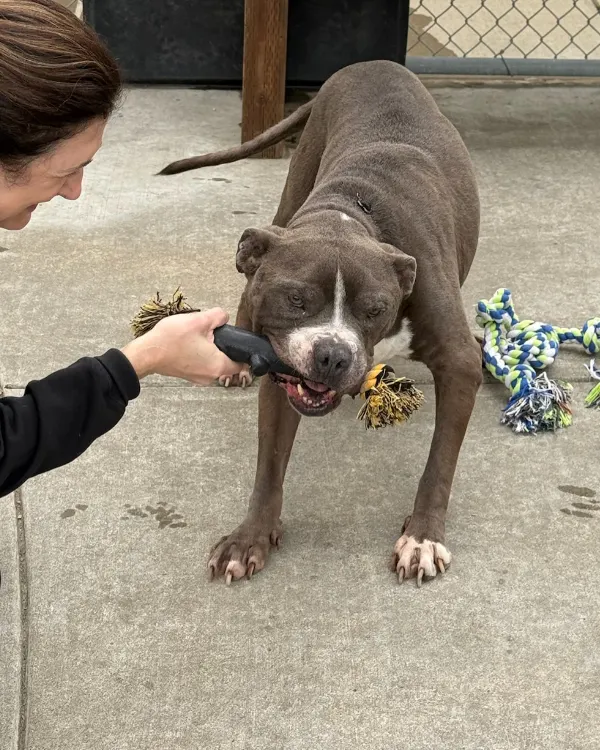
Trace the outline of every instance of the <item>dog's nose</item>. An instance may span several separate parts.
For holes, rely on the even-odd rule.
[[[321,382],[330,383],[334,384],[336,380],[346,373],[351,364],[352,358],[351,350],[347,344],[333,339],[325,339],[316,342],[313,350],[314,358],[315,379]]]

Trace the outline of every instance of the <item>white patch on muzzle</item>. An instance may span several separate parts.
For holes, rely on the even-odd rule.
[[[317,326],[308,326],[295,329],[289,335],[287,345],[290,364],[301,373],[310,373],[313,363],[313,349],[316,342],[325,338],[332,338],[334,341],[344,343],[349,347],[353,361],[348,374],[350,380],[355,376],[355,372],[364,366],[364,357],[360,340],[356,332],[344,321],[344,305],[346,297],[344,282],[340,269],[338,267],[335,286],[333,312],[331,320],[327,323]]]

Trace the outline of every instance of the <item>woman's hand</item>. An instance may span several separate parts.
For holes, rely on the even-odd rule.
[[[131,363],[140,380],[150,374],[158,374],[187,380],[195,384],[206,385],[221,376],[233,376],[241,371],[242,365],[233,362],[214,345],[214,329],[228,322],[229,315],[219,307],[204,312],[177,314],[161,320],[152,330],[127,344],[122,351]]]

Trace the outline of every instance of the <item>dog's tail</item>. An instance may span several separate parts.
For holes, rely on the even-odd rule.
[[[256,154],[276,144],[296,130],[305,125],[311,112],[314,100],[310,101],[302,105],[289,116],[254,138],[238,146],[215,152],[176,161],[169,164],[157,174],[163,175],[172,175],[199,168],[235,162]]]

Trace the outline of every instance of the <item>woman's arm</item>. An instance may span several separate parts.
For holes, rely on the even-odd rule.
[[[93,441],[113,428],[123,416],[128,402],[137,397],[140,391],[139,379],[130,361],[119,350],[111,349],[102,356],[95,358],[83,358],[68,367],[29,384],[23,396],[0,398],[0,497],[10,493],[32,477],[69,463],[83,453]]]
[[[78,457],[99,437],[114,427],[124,414],[128,402],[137,397],[140,391],[140,380],[153,373],[187,380],[194,383],[207,384],[222,375],[233,375],[241,371],[241,366],[228,359],[213,343],[213,330],[228,321],[227,313],[218,308],[203,312],[172,316],[161,321],[148,333],[126,345],[122,350],[112,349],[99,357],[83,359],[40,380],[29,383],[23,396],[0,398],[0,497],[14,491],[29,478],[66,464]]]

